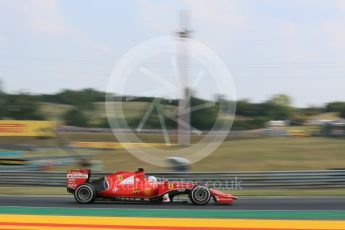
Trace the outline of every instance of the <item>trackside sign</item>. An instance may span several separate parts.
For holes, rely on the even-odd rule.
[[[50,121],[46,121],[12,120],[0,120],[0,136],[18,136],[45,137],[53,137],[55,136],[54,131],[56,125],[55,122]]]

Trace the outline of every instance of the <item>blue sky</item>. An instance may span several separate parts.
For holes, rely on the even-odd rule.
[[[178,12],[184,9],[191,11],[191,26],[193,30],[193,38],[202,42],[220,56],[232,73],[236,88],[238,98],[247,98],[253,101],[262,101],[277,93],[285,93],[291,95],[296,106],[317,105],[336,100],[345,100],[345,1],[341,0],[212,0],[197,0],[165,1],[151,0],[121,1],[103,0],[99,1],[65,0],[0,0],[0,77],[7,92],[27,91],[35,93],[43,93],[56,92],[64,88],[77,89],[87,87],[92,87],[102,90],[106,88],[110,73],[122,55],[138,43],[157,36],[171,35],[178,29]]]

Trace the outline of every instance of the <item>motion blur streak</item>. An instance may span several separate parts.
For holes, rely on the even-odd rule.
[[[68,229],[243,229],[241,230],[250,229],[277,229],[282,230],[293,229],[300,230],[304,229],[313,230],[321,230],[331,229],[336,230],[345,229],[345,221],[330,221],[294,220],[268,220],[246,219],[207,219],[185,218],[149,218],[127,217],[106,217],[84,216],[60,216],[38,215],[16,215],[4,214],[0,216],[0,229],[63,229],[61,228]]]

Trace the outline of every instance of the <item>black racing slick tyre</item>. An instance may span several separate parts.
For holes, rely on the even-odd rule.
[[[96,191],[93,185],[89,183],[85,183],[80,185],[75,189],[74,196],[77,202],[83,204],[85,204],[93,202],[96,198]]]
[[[211,195],[209,190],[207,187],[198,185],[197,187],[196,185],[190,193],[189,197],[193,204],[201,205],[205,205],[210,201]]]

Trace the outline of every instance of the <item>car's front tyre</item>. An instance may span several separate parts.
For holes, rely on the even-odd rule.
[[[189,197],[192,202],[193,203],[199,205],[205,205],[210,201],[211,195],[209,190],[207,187],[198,185],[199,186],[195,186],[191,192],[190,191]]]
[[[89,183],[85,183],[80,185],[75,189],[74,196],[77,202],[83,204],[89,203],[93,202],[96,198],[96,191],[93,185]]]

